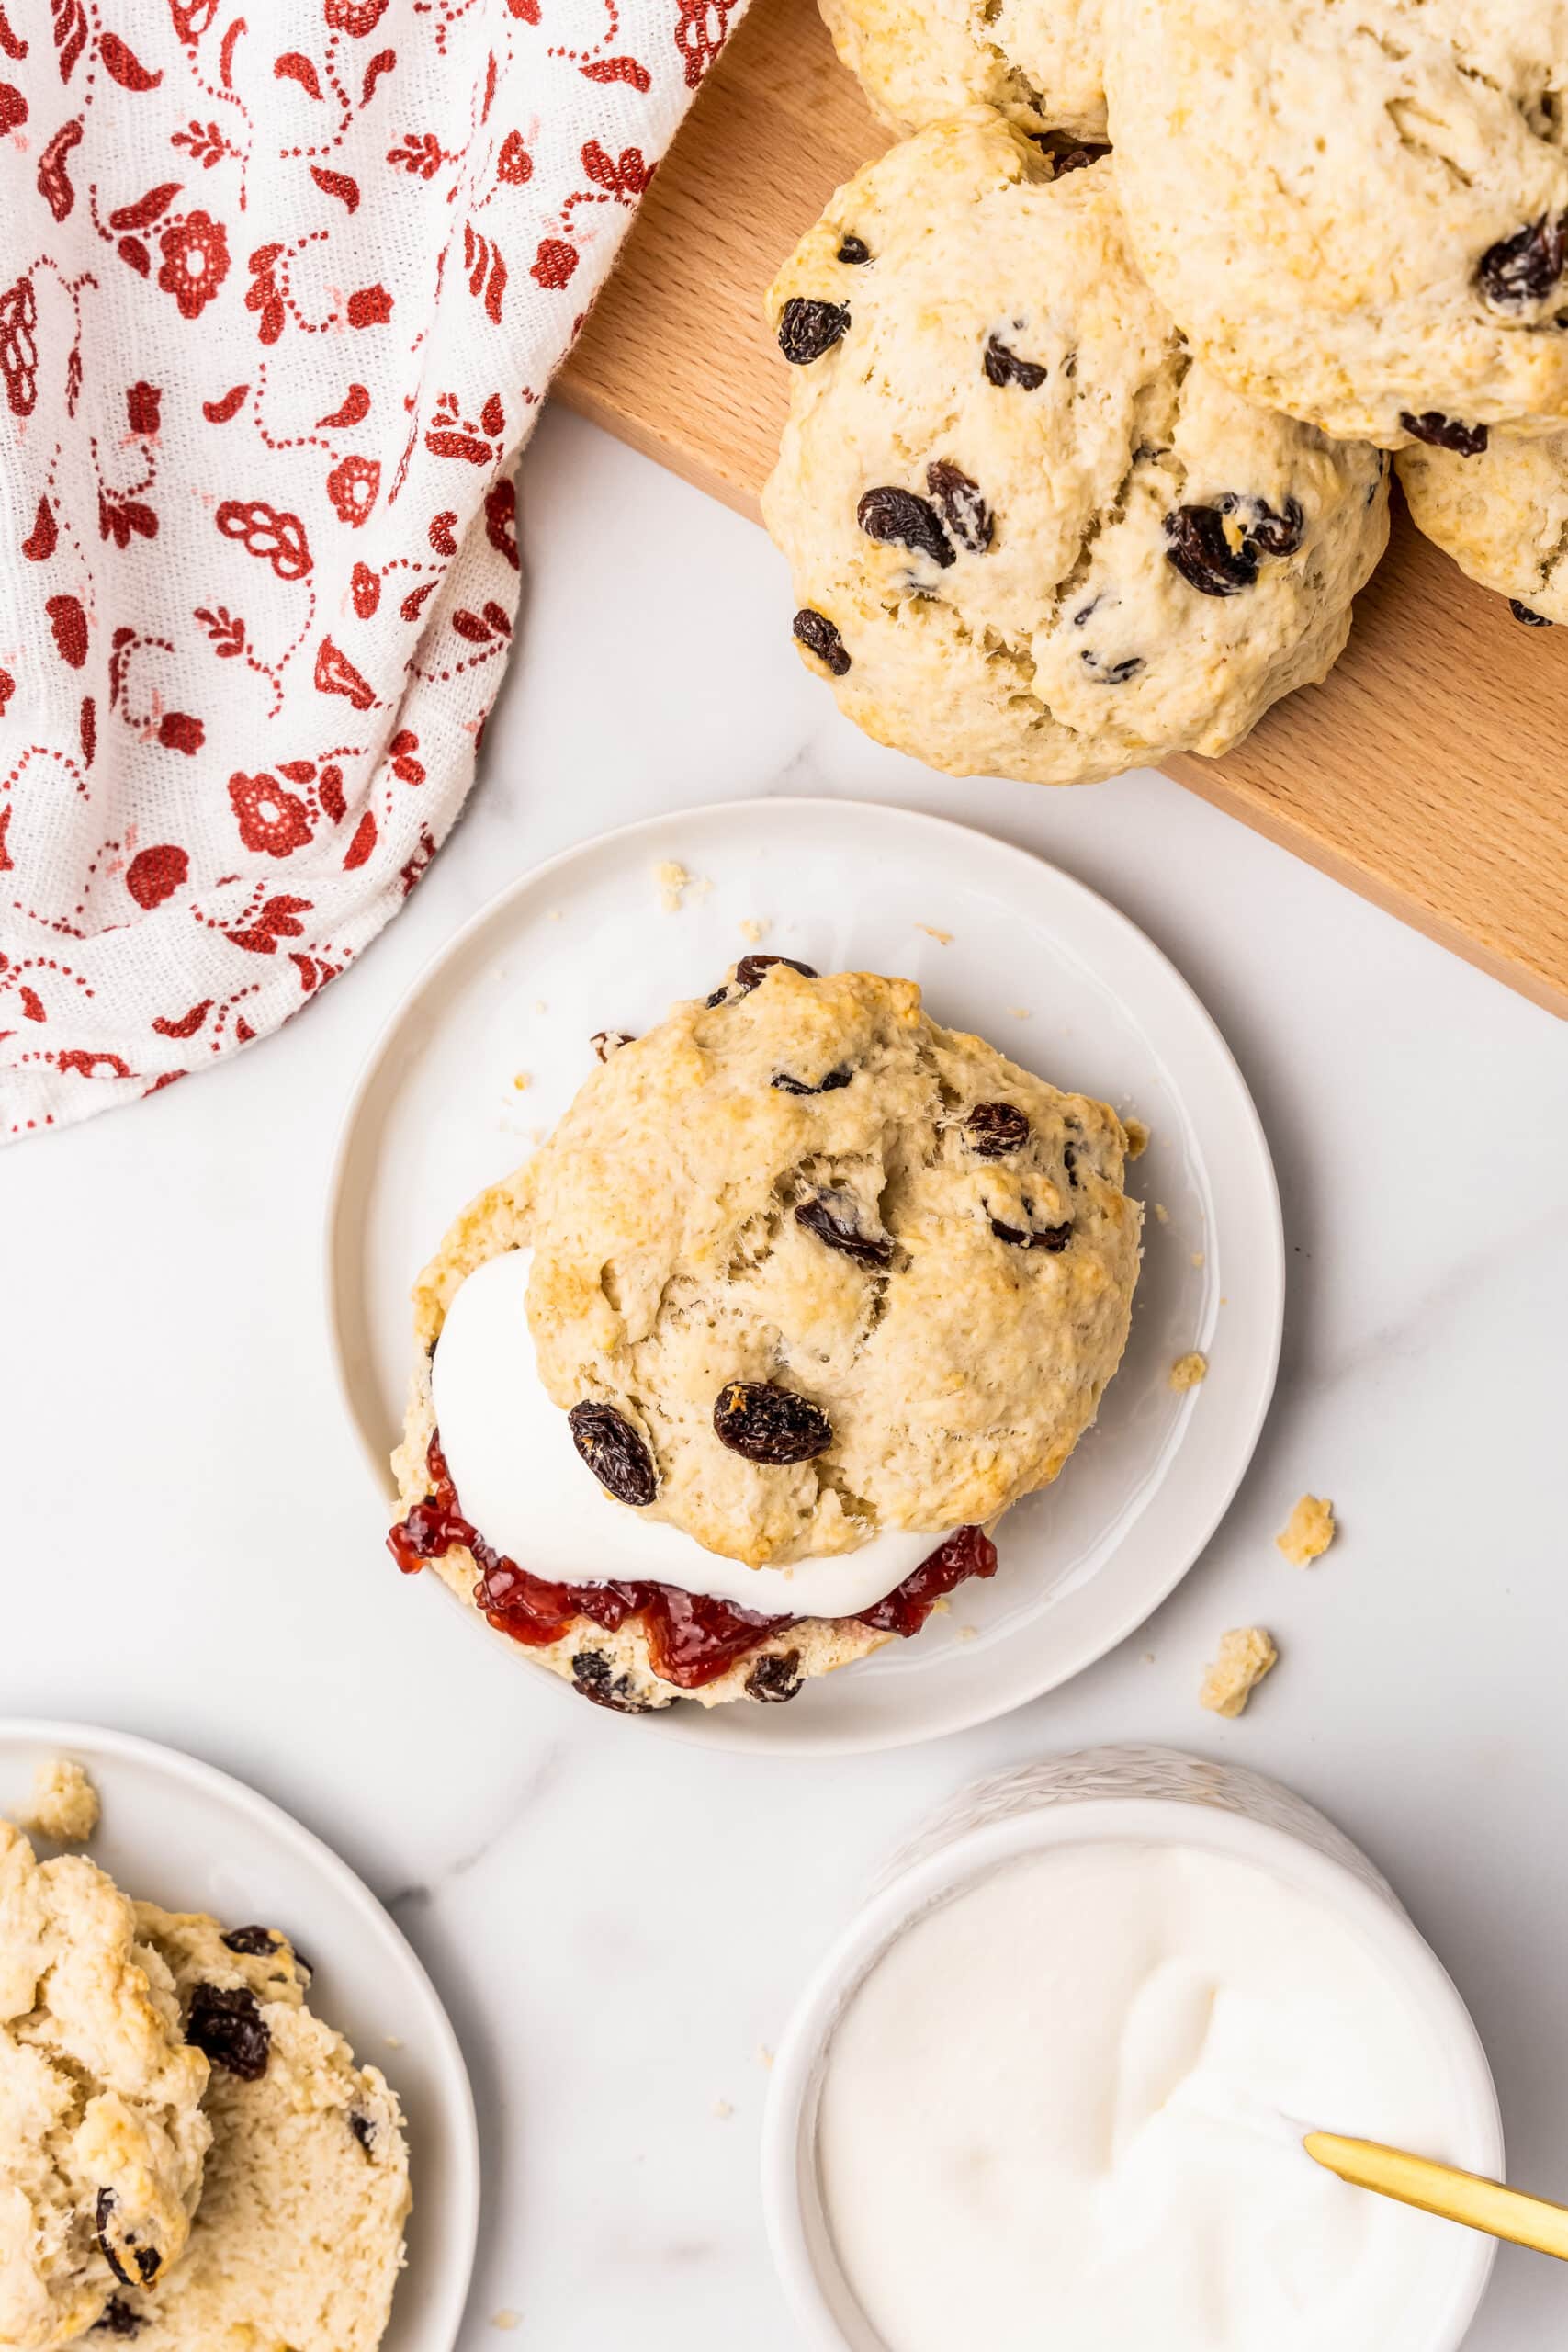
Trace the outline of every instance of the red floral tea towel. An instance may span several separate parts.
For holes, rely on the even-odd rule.
[[[724,38],[735,0],[0,0],[0,1128],[7,1136],[69,1123],[173,1081],[276,1027],[375,935],[413,885],[461,808],[518,612],[514,458],[671,134]]]

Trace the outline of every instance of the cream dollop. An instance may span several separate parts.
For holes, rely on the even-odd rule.
[[[462,1512],[491,1545],[537,1577],[574,1583],[633,1579],[660,1582],[767,1614],[798,1617],[853,1616],[896,1589],[942,1542],[942,1533],[887,1532],[851,1554],[761,1569],[722,1558],[679,1530],[609,1498],[576,1452],[566,1415],[552,1403],[539,1381],[525,1305],[532,1251],[521,1250],[490,1260],[467,1278],[449,1306],[431,1370],[440,1442]]]
[[[818,2162],[829,2226],[849,2284],[887,2352],[1396,2352],[1430,2345],[1469,2252],[1464,2232],[1341,2184],[1304,2154],[1301,2132],[1314,2125],[1453,2158],[1447,2061],[1394,1973],[1338,1914],[1261,1866],[1197,1848],[1109,1843],[1045,1851],[998,1869],[906,1929],[853,1994],[830,2041],[818,2120]]]

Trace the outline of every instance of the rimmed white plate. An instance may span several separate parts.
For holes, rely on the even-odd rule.
[[[346,1864],[276,1805],[211,1766],[134,1736],[70,1723],[0,1721],[0,1813],[25,1814],[38,1761],[66,1755],[86,1767],[103,1800],[103,1821],[86,1850],[127,1893],[171,1909],[206,1910],[228,1925],[274,1925],[296,1939],[314,1968],[310,2000],[315,2012],[347,2035],[360,2062],[379,2066],[397,2091],[407,2119],[413,2204],[407,2233],[408,2263],[400,2279],[381,2352],[451,2352],[461,2322],[475,2251],[479,2207],[479,2145],[472,2097],[458,2042],[427,1974],[396,1925]]]
[[[988,1720],[1060,1684],[1125,1638],[1171,1590],[1208,1541],[1248,1464],[1273,1387],[1283,1315],[1283,1250],[1277,1190],[1265,1138],[1240,1073],[1209,1015],[1166,957],[1109,903],[1033,855],[951,821],[882,805],[764,798],[657,818],[583,843],[523,876],[478,914],[425,969],[383,1033],[348,1106],[330,1192],[327,1233],[328,1302],[342,1385],[382,1496],[410,1373],[409,1285],[463,1202],[524,1158],[556,1122],[591,1067],[593,1031],[645,1031],[677,1000],[707,990],[753,944],[829,969],[855,967],[916,978],[936,1019],[982,1035],[1055,1083],[1098,1095],[1146,1123],[1153,1140],[1129,1178],[1148,1206],[1145,1258],[1127,1352],[1099,1418],[1056,1484],[1007,1516],[996,1579],[962,1588],[917,1639],[808,1686],[787,1708],[679,1706],[630,1724],[628,1736],[656,1725],[704,1745],[837,1753],[895,1747]],[[1209,1378],[1183,1396],[1169,1388],[1172,1362],[1194,1348],[1210,1356]],[[386,1606],[416,1607],[439,1579],[405,1584],[388,1563]],[[668,862],[694,876],[676,910],[665,908],[656,869]],[[580,1704],[518,1652],[519,1669]],[[474,1616],[475,1638],[500,1639]]]

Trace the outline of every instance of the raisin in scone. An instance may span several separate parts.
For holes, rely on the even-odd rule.
[[[820,0],[821,12],[841,60],[858,77],[874,111],[897,131],[912,131],[977,103],[992,106],[1028,131],[1062,134],[1092,143],[1103,142],[1106,130],[1101,24],[1103,0]]]
[[[132,1905],[100,1869],[82,1856],[38,1861],[27,1838],[0,1818],[0,2345],[8,2352],[51,2352],[93,2328],[113,2296],[132,2280],[155,2288],[144,2300],[152,2310],[186,2247],[210,2134],[201,2106],[209,2071],[204,2055],[186,2044],[170,1972],[141,1930]]]
[[[1215,755],[1232,747],[1279,696],[1325,675],[1348,635],[1351,601],[1382,554],[1388,527],[1382,459],[1246,401],[1192,356],[1130,258],[1109,160],[1059,175],[1035,144],[993,112],[978,109],[906,141],[842,188],[771,288],[767,306],[793,378],[792,413],[762,503],[769,528],[790,562],[798,605],[794,631],[807,664],[832,681],[841,707],[869,734],[946,771],[1059,784],[1095,781],[1184,749]]]
[[[205,2189],[184,2260],[156,2297],[121,2288],[105,2316],[105,2334],[132,2337],[140,2352],[374,2352],[385,2330],[402,2256],[404,2221],[410,2208],[407,2154],[397,2099],[378,2069],[359,2066],[344,2039],[313,2015],[304,2000],[309,1974],[283,1936],[255,1926],[225,1932],[206,1915],[173,1915],[143,1903],[136,1907],[140,1931],[171,1971],[188,2034],[211,2063],[207,2110],[213,2132]]]
[[[1245,393],[1337,433],[1397,448],[1416,439],[1473,453],[1495,427],[1522,429],[1568,413],[1568,0],[1106,0],[1106,81],[1116,166],[1133,247],[1156,293],[1181,324],[1195,353]]]
[[[397,1470],[405,1519],[393,1544],[406,1566],[429,1557],[453,1587],[591,1697],[625,1707],[780,1696],[919,1624],[936,1594],[996,1565],[985,1531],[1011,1503],[1054,1480],[1092,1418],[1124,1347],[1139,1253],[1140,1211],[1122,1188],[1126,1136],[1112,1110],[1046,1084],[978,1038],[942,1029],[924,1012],[914,983],[853,972],[821,977],[775,957],[757,956],[594,1071],[536,1159],[460,1216],[414,1293],[421,1358]],[[629,1509],[680,1530],[710,1555],[753,1568],[846,1558],[890,1531],[931,1536],[918,1610],[874,1606],[857,1614],[740,1625],[722,1673],[684,1676],[679,1635],[640,1606],[605,1611],[591,1592],[551,1586],[562,1621],[516,1628],[506,1598],[520,1564],[488,1555],[461,1518],[462,1492],[445,1493],[430,1368],[449,1308],[468,1277],[500,1253],[532,1248],[525,1310],[543,1389],[570,1422],[584,1470]]]
[[[1568,427],[1537,436],[1496,435],[1485,452],[1468,459],[1428,447],[1413,447],[1398,453],[1396,468],[1413,519],[1423,533],[1453,559],[1472,579],[1510,600],[1517,618],[1529,626],[1568,621]]]

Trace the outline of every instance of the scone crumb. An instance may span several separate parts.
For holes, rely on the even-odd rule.
[[[541,998],[536,998],[534,1002],[535,1014],[543,1015],[548,1011],[547,1001]]]
[[[397,2035],[389,2033],[384,2038],[384,2044],[386,2048],[394,2051],[400,2051],[405,2045],[403,2039]]]
[[[757,2052],[758,2061],[765,2070],[771,2071],[774,2063],[774,2053],[767,2044],[759,2044]]]
[[[1206,1253],[1201,1250],[1190,1253],[1190,1262],[1194,1270],[1200,1270],[1203,1268],[1206,1262]]]
[[[1332,1501],[1306,1493],[1297,1500],[1286,1527],[1276,1537],[1277,1547],[1290,1564],[1302,1568],[1325,1553],[1335,1539],[1337,1528]]]
[[[976,1639],[978,1635],[978,1628],[971,1623],[960,1626],[957,1630],[957,1637],[962,1641],[967,1642]]]
[[[1019,1020],[1029,1020],[1032,1016],[1029,1009],[1021,1006],[1010,1006],[1006,1009],[1010,1016]]]
[[[943,946],[953,943],[953,935],[952,932],[922,922],[917,922],[916,928]]]
[[[1141,1157],[1146,1149],[1150,1139],[1150,1131],[1145,1123],[1134,1116],[1128,1116],[1122,1123],[1127,1137],[1128,1149],[1127,1154],[1129,1159],[1135,1159]]]
[[[1252,1691],[1276,1665],[1279,1654],[1271,1635],[1260,1626],[1228,1630],[1221,1637],[1216,1660],[1207,1668],[1200,1692],[1200,1703],[1205,1708],[1229,1719],[1242,1715]]]
[[[531,1073],[525,1071],[519,1071],[514,1074],[513,1080],[513,1089],[519,1092],[526,1091],[532,1082]]]
[[[682,910],[685,895],[689,891],[697,898],[705,897],[712,887],[711,882],[692,876],[679,861],[666,860],[657,864],[652,871],[660,888],[662,910],[669,914]]]
[[[739,927],[742,936],[751,944],[758,944],[765,936],[772,926],[767,919],[745,918],[740,921]]]
[[[1208,1361],[1203,1353],[1194,1350],[1178,1359],[1172,1366],[1168,1376],[1170,1388],[1179,1393],[1192,1389],[1203,1381],[1209,1369]]]
[[[85,1768],[71,1758],[58,1758],[39,1763],[34,1773],[32,1814],[18,1826],[60,1843],[85,1843],[90,1838],[101,1817],[98,1795]]]
[[[732,2118],[735,2111],[731,2103],[723,2098],[715,2099],[712,2109],[715,2120],[721,2121],[727,2121]]]
[[[502,2309],[492,2313],[490,2324],[493,2328],[505,2332],[514,2331],[521,2326],[521,2315],[512,2309]]]
[[[1154,1205],[1154,1214],[1157,1222],[1163,1226],[1169,1224],[1169,1212],[1164,1204],[1156,1203]]]

